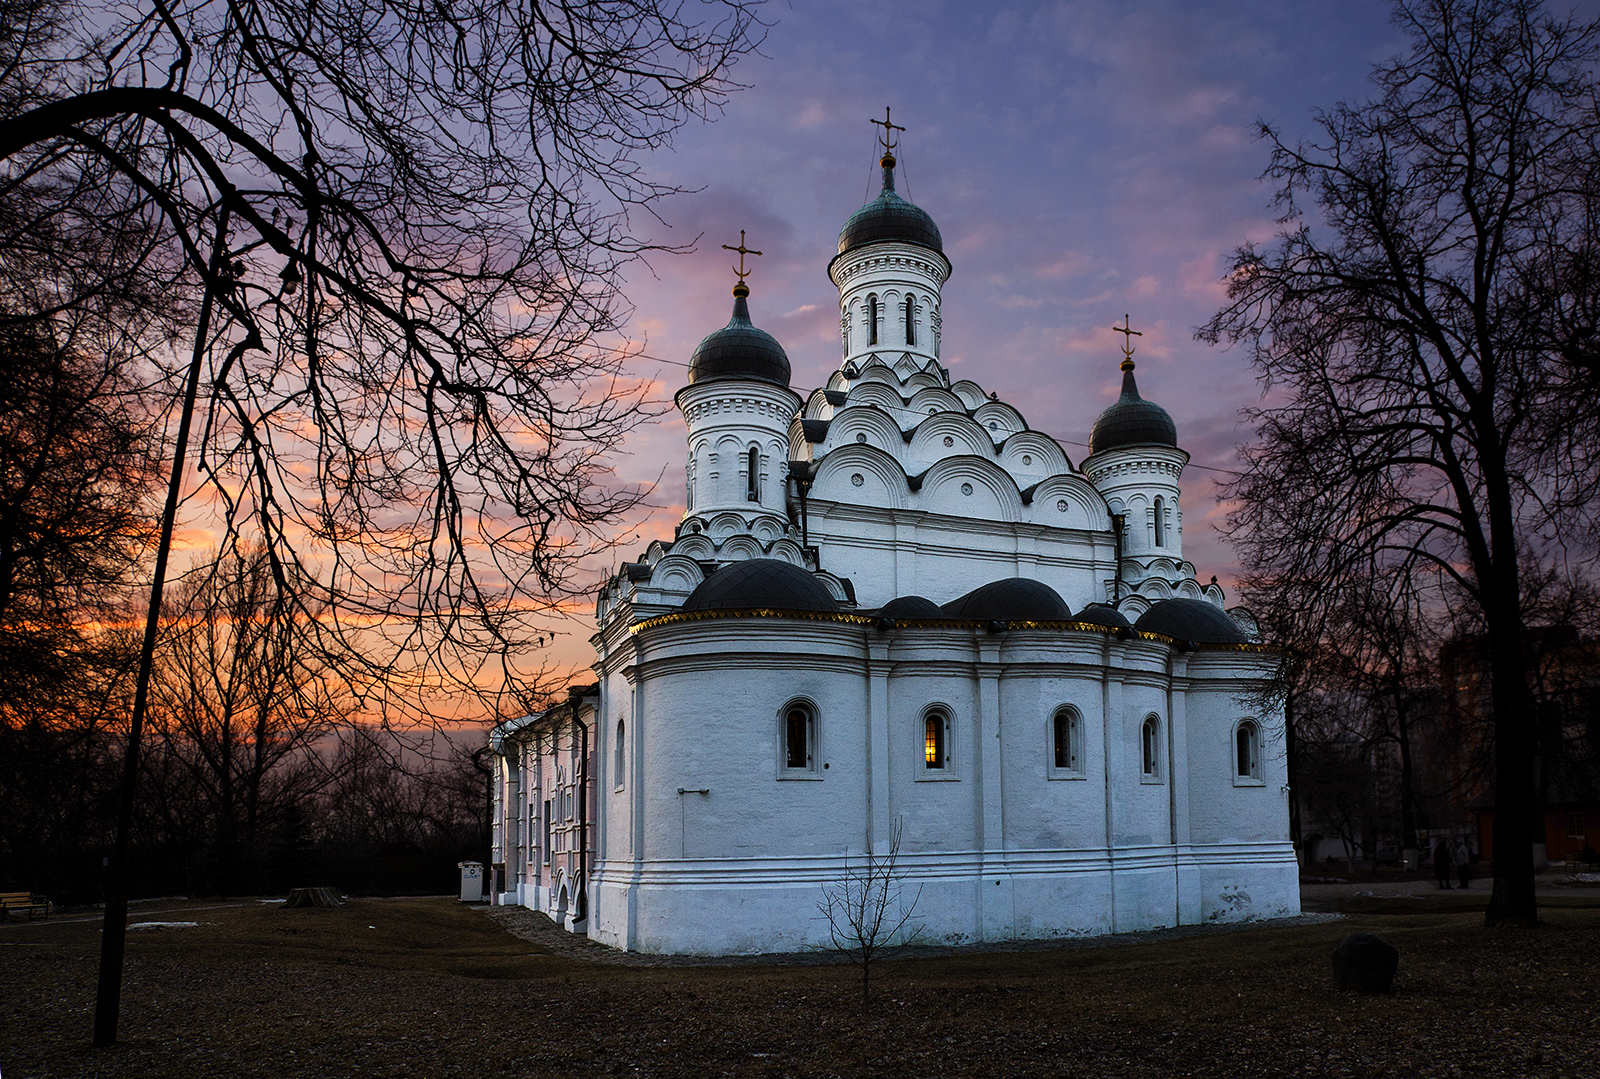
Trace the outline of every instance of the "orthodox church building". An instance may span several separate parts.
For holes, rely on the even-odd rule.
[[[819,901],[867,853],[882,857],[898,841],[896,870],[925,941],[956,943],[1098,934],[1299,913],[1297,866],[1289,840],[1281,714],[1257,712],[1247,692],[1274,667],[1247,613],[1227,610],[1214,577],[1204,584],[1184,556],[1180,482],[1187,460],[1169,414],[1139,393],[1131,345],[1123,350],[1121,395],[1095,422],[1088,456],[1078,464],[1015,408],[940,365],[941,288],[953,270],[932,217],[894,191],[894,155],[884,152],[882,192],[845,222],[828,273],[839,294],[842,361],[821,388],[798,390],[781,343],[754,325],[742,272],[729,323],[700,342],[675,401],[686,422],[687,509],[672,542],[654,542],[608,581],[596,600],[594,684],[573,687],[562,705],[496,726],[495,900],[543,910],[566,928],[619,948],[661,953],[738,954],[808,949],[829,940]]]

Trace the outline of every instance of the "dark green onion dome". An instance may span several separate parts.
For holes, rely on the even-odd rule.
[[[792,368],[784,350],[775,337],[751,324],[747,303],[748,289],[742,282],[732,290],[735,298],[732,317],[725,327],[706,336],[695,349],[689,362],[689,383],[729,379],[764,381],[788,388]]]
[[[1135,629],[1199,643],[1222,644],[1246,643],[1247,637],[1234,620],[1221,609],[1209,602],[1197,599],[1177,598],[1158,602],[1142,615],[1135,624]]]
[[[942,239],[938,228],[927,212],[899,196],[894,189],[893,170],[895,159],[891,154],[885,154],[881,163],[883,167],[883,189],[879,196],[852,215],[841,230],[838,243],[838,253],[842,254],[851,249],[875,242],[890,241],[906,242],[929,248],[942,254]]]
[[[968,620],[1035,621],[1070,621],[1072,617],[1069,606],[1054,589],[1044,583],[1022,578],[1010,578],[986,584],[944,605],[942,609],[948,618]]]
[[[1169,414],[1159,405],[1141,398],[1134,377],[1134,365],[1131,359],[1124,359],[1122,366],[1124,375],[1121,393],[1117,401],[1103,412],[1096,421],[1092,430],[1090,446],[1092,454],[1123,446],[1154,445],[1177,446],[1176,426]]]
[[[765,609],[832,613],[839,611],[839,605],[827,588],[815,575],[800,567],[778,559],[759,558],[737,562],[719,569],[694,589],[682,606],[683,611],[699,611],[741,609]]]

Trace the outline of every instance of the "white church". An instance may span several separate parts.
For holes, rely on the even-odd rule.
[[[605,584],[596,601],[594,684],[572,686],[564,704],[495,727],[495,901],[543,910],[565,928],[623,950],[708,955],[796,951],[828,943],[823,890],[900,835],[897,871],[926,943],[958,943],[1087,935],[1299,914],[1298,869],[1289,839],[1282,715],[1253,710],[1247,691],[1274,667],[1246,612],[1225,610],[1222,590],[1184,559],[1180,482],[1187,460],[1171,417],[1136,388],[1132,347],[1124,349],[1121,396],[1097,419],[1082,463],[972,380],[952,381],[940,362],[941,290],[952,269],[933,218],[895,192],[892,147],[883,154],[883,191],[846,221],[828,272],[839,293],[842,360],[823,388],[797,391],[781,344],[753,324],[742,274],[728,324],[699,343],[676,401],[687,425],[687,509],[671,543],[655,542]]]

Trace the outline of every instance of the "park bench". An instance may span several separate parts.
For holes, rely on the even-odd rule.
[[[50,904],[47,896],[22,891],[0,893],[0,921],[9,920],[13,912],[26,911],[30,922],[37,913],[48,919]]]

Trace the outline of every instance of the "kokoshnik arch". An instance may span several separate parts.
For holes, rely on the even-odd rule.
[[[723,955],[805,949],[828,941],[820,890],[843,876],[847,857],[885,852],[898,822],[901,872],[927,941],[956,942],[1094,934],[1299,913],[1297,862],[1289,840],[1281,714],[1251,712],[1243,698],[1275,666],[1246,611],[1227,611],[1215,578],[1203,585],[1183,556],[1179,482],[1187,460],[1167,411],[1139,395],[1131,343],[1124,348],[1122,394],[1097,420],[1080,467],[1014,408],[940,366],[941,288],[952,268],[933,218],[895,192],[892,141],[882,155],[883,191],[846,221],[827,272],[839,292],[842,361],[823,388],[797,393],[783,346],[753,324],[741,271],[729,322],[698,345],[676,402],[687,423],[688,508],[671,543],[655,542],[607,582],[596,599],[595,684],[572,687],[563,705],[496,726],[495,900],[541,909],[568,929],[622,949]]]

